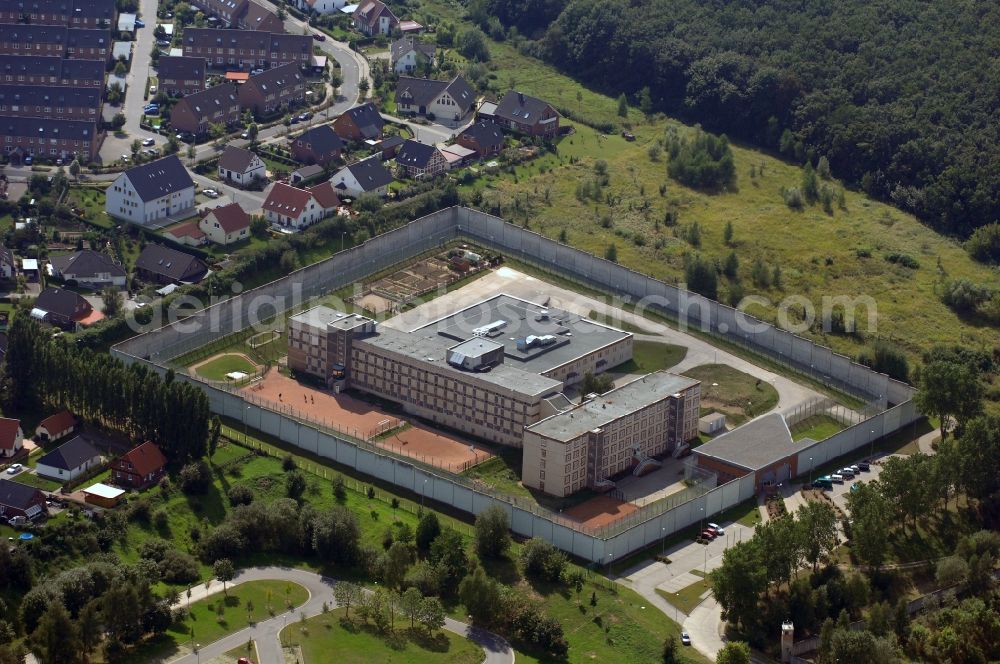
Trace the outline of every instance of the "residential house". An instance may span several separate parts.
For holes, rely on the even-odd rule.
[[[158,481],[165,473],[167,460],[158,447],[150,441],[146,441],[114,460],[111,464],[111,479],[113,483],[119,486],[135,489],[140,489],[151,485]]]
[[[0,5],[0,22],[7,23],[23,22],[38,25],[58,25],[85,28],[108,28],[116,24],[117,9],[115,0],[8,0]]]
[[[108,255],[91,250],[87,249],[67,254],[50,257],[51,275],[67,281],[73,281],[82,286],[98,290],[111,286],[121,288],[126,286],[127,274],[124,268]]]
[[[273,12],[267,8],[253,0],[250,0],[246,6],[246,10],[242,15],[237,18],[236,24],[239,29],[253,31],[280,34],[285,32],[284,22]]]
[[[433,119],[452,121],[458,121],[465,117],[472,109],[475,101],[475,94],[462,76],[457,76],[450,81],[444,81],[401,76],[397,84],[395,97],[398,113],[420,115]]]
[[[333,128],[337,135],[345,141],[377,140],[381,138],[384,125],[384,121],[375,105],[371,101],[367,103],[351,108],[339,116],[333,123]]]
[[[281,34],[249,30],[229,30],[189,27],[184,30],[183,41],[184,56],[204,57],[211,68],[249,71],[255,69],[273,68],[290,63],[296,63],[302,67],[309,66],[312,56],[313,39],[308,35]]]
[[[406,140],[396,157],[396,163],[406,177],[417,179],[433,177],[444,173],[448,168],[448,163],[445,157],[437,147],[412,140]]]
[[[86,87],[98,88],[103,91],[106,66],[102,62],[91,60],[67,60],[59,56],[9,55],[0,55],[0,82],[5,84]]]
[[[0,244],[0,279],[11,280],[15,278],[17,273],[16,264],[13,253],[10,249]]]
[[[23,432],[19,420],[15,419],[0,417],[0,458],[10,458],[16,456],[21,450],[23,446]]]
[[[151,243],[146,245],[136,261],[135,267],[137,275],[146,282],[168,284],[189,283],[196,283],[202,280],[208,273],[208,266],[195,256],[161,245]]]
[[[262,206],[267,220],[272,226],[291,231],[301,230],[321,220],[328,214],[328,210],[324,207],[308,189],[301,189],[276,181],[269,192]]]
[[[226,82],[180,98],[172,107],[170,117],[171,125],[177,130],[189,132],[196,135],[203,135],[209,132],[212,125],[221,124],[228,128],[241,123],[241,106],[239,96],[235,87]]]
[[[100,453],[85,435],[78,435],[39,459],[36,464],[36,471],[38,475],[60,481],[64,483],[71,481],[100,465],[101,461]]]
[[[243,186],[251,185],[257,179],[266,179],[266,166],[259,156],[248,150],[230,145],[225,148],[219,160],[218,167],[218,173],[219,177]]]
[[[209,15],[220,19],[227,25],[231,26],[236,24],[239,17],[243,16],[247,10],[248,0],[200,0],[199,5]]]
[[[553,106],[542,100],[516,91],[509,91],[498,104],[494,114],[494,121],[502,127],[517,132],[534,136],[553,137],[559,133],[559,120],[560,116]]]
[[[343,147],[341,139],[330,125],[319,125],[308,130],[291,141],[291,152],[292,158],[301,163],[327,166],[333,161],[340,158]]]
[[[162,234],[164,237],[182,245],[195,247],[207,244],[208,239],[204,232],[200,229],[198,221],[191,221],[162,230]]]
[[[224,206],[218,207],[208,212],[198,223],[198,228],[204,233],[208,240],[220,245],[226,245],[249,238],[251,221],[249,216],[237,202]]]
[[[106,212],[111,216],[142,225],[148,225],[192,208],[195,202],[194,183],[189,173],[175,154],[130,169],[122,173],[106,190]]]
[[[43,515],[47,515],[46,498],[45,494],[37,488],[11,480],[0,478],[0,517],[7,520],[17,517],[22,517],[29,520],[33,520]]]
[[[65,57],[72,59],[91,59],[111,62],[112,46],[111,34],[108,29],[67,29],[66,34],[66,43]]]
[[[433,64],[436,52],[436,48],[434,44],[422,42],[412,36],[406,36],[390,44],[390,61],[394,71],[399,74],[407,74],[412,73],[425,66]]]
[[[186,96],[202,91],[206,88],[206,62],[204,57],[170,56],[165,55],[159,58],[157,65],[158,90],[170,96],[182,95]]]
[[[50,25],[15,23],[0,23],[0,54],[9,55],[44,56],[54,56],[62,58],[100,60],[106,62],[110,60],[112,44],[110,28],[75,28],[62,25]]]
[[[303,11],[313,11],[320,14],[332,13],[341,10],[346,4],[346,0],[296,0],[298,8]]]
[[[239,99],[243,107],[252,110],[256,117],[267,116],[301,102],[305,99],[305,80],[298,63],[290,63],[267,70],[260,74],[250,76],[248,81],[238,87]]]
[[[42,420],[40,424],[36,427],[35,436],[43,443],[58,440],[67,436],[75,431],[77,427],[77,421],[74,415],[70,412],[65,410],[49,416]]]
[[[104,135],[96,121],[74,120],[61,120],[42,117],[18,117],[0,112],[0,134],[4,153],[15,158],[21,155],[68,160],[82,155],[89,162],[97,158]]]
[[[475,151],[477,158],[482,159],[498,155],[504,147],[505,137],[500,127],[493,122],[485,121],[479,121],[471,125],[458,135],[456,142],[464,147]]]
[[[390,35],[399,25],[399,20],[387,6],[380,0],[363,0],[354,12],[352,16],[354,27],[367,36]]]
[[[31,311],[31,316],[39,320],[64,329],[75,330],[78,325],[87,325],[104,317],[99,312],[95,312],[91,304],[79,294],[65,289],[49,287],[41,291],[36,300]]]
[[[307,188],[307,191],[312,195],[318,206],[322,209],[324,217],[333,215],[342,204],[333,183],[329,180]]]
[[[42,117],[53,119],[83,120],[93,122],[99,121],[101,117],[102,94],[100,89],[95,87],[82,87],[78,88],[59,86],[4,84],[0,83],[0,113],[15,116]]]
[[[341,168],[331,179],[337,189],[352,196],[358,196],[364,193],[386,196],[388,192],[388,187],[393,180],[392,174],[386,169],[377,156],[372,156]]]

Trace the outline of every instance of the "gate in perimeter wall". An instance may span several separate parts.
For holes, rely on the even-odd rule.
[[[912,388],[798,336],[701,297],[507,223],[501,219],[465,208],[449,208],[419,219],[289,275],[202,310],[185,319],[132,338],[113,347],[112,355],[126,362],[140,362],[162,373],[168,361],[205,345],[213,340],[246,328],[254,316],[261,320],[294,308],[454,240],[465,238],[591,288],[629,297],[671,318],[686,317],[688,324],[752,350],[791,369],[868,400],[874,400],[888,409],[800,452],[798,469],[802,472],[857,449],[919,418],[911,399]],[[350,440],[244,400],[241,396],[178,373],[177,380],[191,380],[207,393],[213,410],[298,447],[388,483],[476,515],[490,505],[499,505],[509,513],[512,530],[523,537],[539,537],[580,558],[605,565],[754,496],[754,477],[750,475],[701,492],[693,491],[685,502],[665,501],[661,510],[644,508],[634,517],[597,529],[587,528],[540,507],[475,484],[465,477],[449,474],[363,442]]]

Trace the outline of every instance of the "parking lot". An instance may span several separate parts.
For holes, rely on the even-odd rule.
[[[851,491],[851,487],[857,484],[869,482],[878,478],[882,468],[882,464],[890,456],[884,456],[871,462],[869,471],[863,471],[852,479],[845,478],[843,484],[834,483],[832,490],[827,490],[827,494],[831,497],[835,505],[846,513],[849,513],[847,509],[847,497]]]

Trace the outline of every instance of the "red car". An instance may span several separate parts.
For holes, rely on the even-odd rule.
[[[715,532],[711,530],[707,529],[702,531],[700,535],[702,539],[710,540],[714,540],[717,536]]]
[[[253,664],[253,663],[250,659],[245,657],[242,657],[238,659],[237,664]]]

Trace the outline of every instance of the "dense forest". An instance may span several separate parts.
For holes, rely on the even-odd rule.
[[[706,128],[776,150],[801,163],[827,157],[835,175],[912,212],[941,231],[963,235],[1000,218],[1000,73],[996,58],[1000,44],[1000,4],[948,0],[740,0],[632,0],[624,5],[595,0],[471,0],[470,15],[492,15],[531,40],[521,46],[588,84],[614,94],[624,92],[636,101],[648,87],[655,108],[701,124]]]

